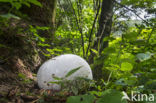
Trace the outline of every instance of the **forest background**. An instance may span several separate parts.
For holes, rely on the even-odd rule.
[[[155,30],[156,16],[156,2],[153,0],[45,0],[0,0],[0,102],[4,103],[11,102],[21,103],[24,102],[51,103],[64,103],[62,102],[73,103],[121,103],[136,102],[129,100],[122,101],[123,94],[130,96],[132,91],[136,91],[140,94],[152,94],[156,95],[156,34]],[[77,54],[87,60],[91,67],[93,72],[94,81],[86,81],[79,87],[71,86],[69,90],[62,91],[57,93],[52,93],[55,91],[49,91],[39,90],[36,83],[36,73],[40,65],[45,61],[55,56],[63,54],[70,54]],[[139,103],[151,103],[148,101],[144,100]]]

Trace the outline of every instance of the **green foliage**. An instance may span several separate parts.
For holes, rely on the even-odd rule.
[[[42,7],[41,3],[39,1],[35,0],[0,0],[0,2],[5,3],[10,3],[12,6],[12,8],[16,8],[18,10],[23,6],[21,5],[25,5],[29,7],[30,7],[30,4],[32,4]]]
[[[55,80],[56,81],[52,81],[48,83],[57,84],[61,86],[61,91],[72,93],[72,94],[77,95],[81,93],[82,92],[87,92],[87,89],[92,87],[93,81],[85,78],[78,77],[73,80],[67,80],[66,78],[53,77]]]
[[[60,85],[62,90],[63,91],[67,91],[72,93],[76,95],[80,93],[81,91],[85,91],[89,88],[92,87],[93,81],[89,79],[81,77],[77,77],[73,80],[68,80],[69,75],[70,76],[79,70],[82,66],[79,67],[75,68],[74,68],[66,74],[64,78],[60,78],[55,76],[56,75],[52,75],[52,77],[54,80],[55,81],[51,81],[48,83],[56,84]]]
[[[114,102],[119,103],[127,103],[127,101],[123,99],[123,95],[122,92],[114,90],[108,90],[110,89],[107,90],[102,93],[102,97],[96,101],[98,102],[96,103],[116,103]]]
[[[94,44],[97,40],[96,34],[98,31],[98,22],[96,22],[91,37],[93,39],[89,40],[89,39],[96,13],[97,9],[97,0],[71,0],[71,3],[64,1],[58,0],[58,4],[56,13],[56,17],[55,40],[51,41],[48,37],[44,36],[51,27],[47,26],[28,25],[26,30],[22,27],[9,29],[11,20],[27,20],[20,16],[18,17],[13,13],[17,11],[24,5],[28,6],[35,5],[42,7],[41,3],[36,0],[0,0],[0,3],[8,3],[12,5],[9,9],[9,13],[4,14],[0,14],[0,39],[7,35],[8,39],[14,39],[6,33],[8,29],[11,35],[15,29],[19,29],[18,30],[17,34],[26,34],[23,38],[24,42],[34,44],[37,49],[36,53],[41,53],[44,57],[50,58],[53,56],[67,53],[71,53],[76,54],[82,56],[84,55],[83,48],[86,53],[89,44],[90,42],[90,47],[88,51],[88,55],[86,55],[85,59],[92,63],[92,70],[96,72],[96,71],[101,70],[101,74],[105,76],[102,78],[98,78],[97,82],[90,81],[84,78],[78,78],[72,81],[67,80],[67,78],[79,70],[81,66],[73,69],[66,74],[65,78],[56,77],[52,75],[55,81],[49,83],[55,83],[61,85],[63,91],[68,91],[74,95],[78,96],[72,96],[67,99],[67,103],[126,103],[127,101],[122,99],[124,90],[129,96],[131,91],[137,91],[141,93],[155,93],[156,88],[156,38],[155,25],[156,21],[155,17],[150,15],[155,15],[155,4],[153,0],[122,0],[121,3],[122,7],[116,4],[114,8],[114,13],[112,25],[112,29],[110,37],[103,38],[102,42],[108,42],[108,46],[105,47],[102,51],[102,53],[99,53],[99,49],[101,45],[99,42],[98,47],[94,47]],[[11,47],[5,44],[6,40],[0,41],[0,48],[9,51]],[[23,74],[18,74],[19,79],[24,83],[28,83],[31,81]],[[138,18],[134,20],[134,14],[143,18],[138,21]],[[144,19],[140,13],[145,10],[146,17]],[[44,100],[40,99],[40,102],[44,102]],[[3,54],[2,57],[0,55],[0,59],[3,59]],[[82,45],[82,39],[85,42]],[[126,10],[125,6],[130,9]],[[93,57],[92,61],[89,59]],[[1,102],[6,100],[0,100]]]
[[[72,96],[68,98],[66,103],[93,103],[94,102],[94,98],[96,98],[92,95],[80,95],[78,96]]]
[[[135,56],[141,61],[144,61],[150,59],[152,55],[152,53],[148,52],[146,53],[140,53]]]
[[[133,65],[132,64],[127,62],[123,62],[121,65],[121,70],[124,71],[131,71],[133,69]]]
[[[84,47],[85,51],[87,49],[89,33],[90,33],[92,26],[92,25],[94,18],[93,1],[87,0],[81,2],[72,1],[72,6],[70,3],[66,2],[61,2],[60,5],[61,5],[60,8],[57,8],[57,15],[59,20],[56,20],[58,21],[60,20],[63,21],[61,25],[60,25],[56,31],[56,33],[57,43],[59,40],[59,42],[63,47],[67,47],[70,48],[71,52],[72,53],[77,54],[81,56],[83,56],[83,47],[81,45],[82,37],[80,36],[83,34],[84,43]],[[82,30],[82,34],[81,34],[80,29]],[[60,16],[63,15],[65,16]],[[73,5],[73,9],[72,8]],[[72,10],[74,9],[74,11]],[[69,51],[68,53],[70,53]],[[69,10],[66,10],[67,9]]]
[[[23,82],[21,83],[27,83],[25,84],[29,83],[33,83],[32,82],[29,78],[27,78],[25,74],[19,73],[18,75],[19,79]]]
[[[68,98],[66,103],[94,103],[96,100],[96,103],[116,103],[114,102],[121,103],[127,103],[127,101],[122,97],[124,96],[122,92],[111,89],[109,89],[103,92],[93,92],[97,95],[99,95],[99,98],[95,97],[97,96],[92,95],[88,95],[84,94],[86,95],[72,96]]]

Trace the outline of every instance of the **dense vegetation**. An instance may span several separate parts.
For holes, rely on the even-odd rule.
[[[156,18],[156,4],[154,0],[45,0],[47,1],[39,0],[0,0],[0,82],[0,102],[5,103],[9,102],[18,103],[30,102],[33,103],[61,103],[65,102],[70,103],[150,103],[156,103],[156,33],[155,28]],[[69,53],[76,54],[87,60],[91,67],[92,68],[94,80],[90,81],[83,79],[80,83],[75,82],[73,85],[71,81],[61,81],[61,85],[67,83],[67,87],[63,90],[59,92],[47,90],[40,90],[36,85],[36,72],[41,64],[45,61],[55,56]],[[133,91],[137,98],[131,98]],[[141,98],[141,94],[145,94],[144,98]]]

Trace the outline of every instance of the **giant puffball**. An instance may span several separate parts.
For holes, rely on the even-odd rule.
[[[92,72],[90,67],[86,61],[82,58],[79,56],[72,54],[67,54],[63,55],[57,56],[45,62],[39,69],[37,74],[37,78],[38,86],[43,89],[44,89],[60,90],[61,89],[60,85],[54,83],[50,83],[48,82],[52,82],[57,81],[55,80],[57,79],[53,78],[53,76],[61,78],[65,78],[66,75],[72,70],[76,68],[80,68],[79,67],[81,68],[79,69],[68,77],[67,79],[69,80],[73,80],[78,77],[81,77],[89,79],[93,79]]]

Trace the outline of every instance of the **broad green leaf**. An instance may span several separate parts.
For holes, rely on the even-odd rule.
[[[156,68],[151,68],[150,71],[152,72],[156,72]]]
[[[116,49],[112,47],[108,47],[104,49],[103,52],[104,53],[108,54],[111,53],[115,53],[116,51]]]
[[[102,94],[101,98],[98,99],[96,103],[127,103],[127,102],[124,98],[123,100],[123,96],[124,96],[122,92],[111,89],[107,89],[109,90],[104,91]]]
[[[116,39],[112,37],[105,37],[103,40],[103,42],[108,41],[112,41]]]
[[[94,103],[94,101],[95,97],[92,95],[81,95],[77,96],[71,96],[68,98],[66,103]]]
[[[131,86],[135,85],[135,84],[137,81],[137,77],[136,76],[132,76],[127,79],[125,79],[125,83],[128,85],[132,85]]]
[[[148,53],[140,53],[135,56],[141,61],[144,61],[150,59],[152,54],[153,53],[146,52]]]
[[[131,63],[127,62],[123,62],[121,65],[121,70],[124,71],[131,71],[133,69],[133,65]]]
[[[136,41],[138,33],[137,35],[137,32],[130,32],[126,34],[125,33],[124,37],[129,40],[132,41]]]
[[[81,68],[83,66],[80,66],[78,67],[74,69],[73,69],[66,74],[65,77],[69,77],[70,76]]]

